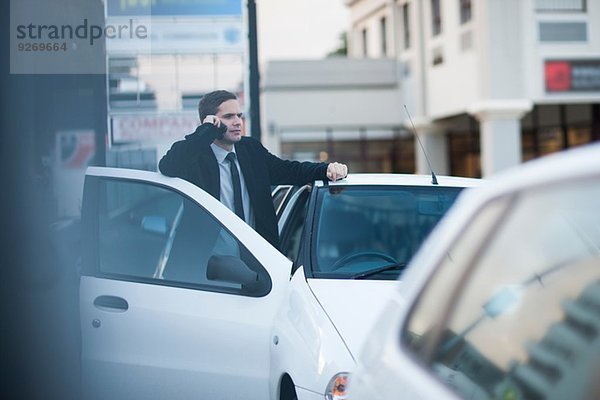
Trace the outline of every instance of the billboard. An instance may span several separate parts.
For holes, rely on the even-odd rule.
[[[107,15],[110,17],[151,16],[185,16],[189,17],[216,16],[242,16],[242,0],[107,0]]]
[[[145,27],[149,40],[144,41],[134,36],[132,37],[106,38],[106,52],[111,55],[148,54],[171,54],[175,53],[184,54],[241,54],[244,48],[242,20],[214,20],[190,22],[186,21],[171,22],[155,21],[137,25]]]
[[[600,59],[592,60],[551,60],[545,61],[544,71],[545,73],[545,82],[546,92],[554,93],[561,92],[581,92],[600,91]]]

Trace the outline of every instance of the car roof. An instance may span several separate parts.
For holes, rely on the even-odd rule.
[[[365,173],[351,173],[345,178],[336,182],[327,182],[331,186],[358,185],[391,185],[414,186],[437,186],[432,184],[432,179],[431,175],[408,174],[401,174],[387,173],[383,174]],[[482,179],[445,176],[437,176],[438,186],[443,187],[471,187],[480,185]]]

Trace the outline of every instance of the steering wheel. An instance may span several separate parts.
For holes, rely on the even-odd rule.
[[[372,257],[380,259],[387,261],[391,263],[397,264],[398,262],[395,258],[385,253],[378,251],[358,251],[347,255],[338,260],[332,265],[331,270],[333,271],[338,269],[352,261],[359,258],[366,257]]]

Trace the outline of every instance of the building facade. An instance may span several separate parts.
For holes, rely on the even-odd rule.
[[[600,140],[600,0],[344,0],[352,16],[348,32],[348,65],[359,59],[394,63],[396,82],[389,84],[397,93],[394,104],[384,106],[393,110],[394,130],[405,133],[412,126],[407,110],[436,173],[464,176],[487,176],[530,159],[571,147]],[[413,140],[414,172],[429,172],[424,155]],[[280,110],[267,109],[265,121],[286,131],[280,122]],[[269,69],[265,89],[265,108],[273,96],[269,83]],[[379,104],[359,104],[350,114],[360,113],[360,107],[383,106]],[[281,137],[281,149],[285,154],[287,140],[284,131]],[[334,101],[326,89],[322,102]],[[283,92],[278,90],[278,103],[284,103]],[[346,75],[346,68],[341,66],[337,72],[342,76]]]
[[[397,65],[393,59],[358,59],[332,58],[323,60],[307,61],[282,61],[269,63],[263,82],[263,143],[273,151],[291,159],[315,161],[339,160],[347,163],[352,171],[391,172],[412,172],[414,167],[413,136],[403,128],[399,105],[401,100],[398,88]]]

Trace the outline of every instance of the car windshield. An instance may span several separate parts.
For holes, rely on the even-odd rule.
[[[325,187],[319,190],[314,235],[312,241],[313,256],[311,265],[313,277],[320,278],[368,279],[396,279],[430,232],[454,202],[462,188],[458,187],[386,186],[359,186],[350,185]]]

